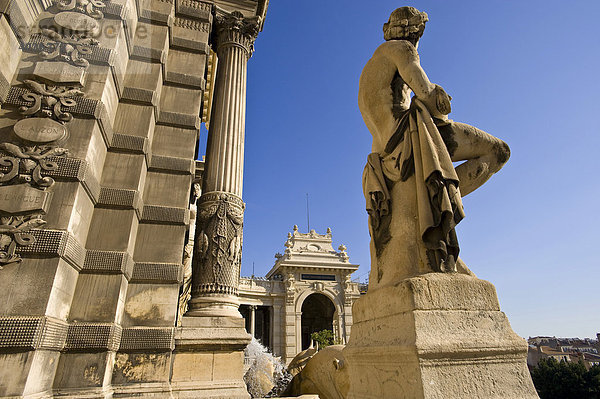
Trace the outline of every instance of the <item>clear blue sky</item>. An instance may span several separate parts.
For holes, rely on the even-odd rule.
[[[422,64],[432,82],[442,85],[453,98],[452,119],[475,125],[508,142],[513,154],[508,164],[484,186],[464,199],[466,215],[458,229],[462,258],[479,277],[494,282],[503,308],[516,332],[524,337],[538,335],[594,337],[600,330],[600,262],[598,258],[600,184],[598,178],[600,67],[600,2],[595,0],[562,2],[545,0],[395,1],[272,0],[263,32],[256,41],[256,51],[249,63],[248,80],[244,197],[246,204],[242,275],[251,275],[254,261],[257,275],[264,275],[273,264],[275,252],[282,251],[287,232],[296,224],[306,232],[305,193],[310,193],[310,226],[323,234],[328,226],[332,227],[335,246],[345,243],[352,261],[361,265],[355,277],[369,271],[367,219],[361,185],[361,173],[372,141],[357,107],[358,81],[362,68],[382,39],[382,26],[393,9],[407,4],[427,12],[430,19],[419,47]]]

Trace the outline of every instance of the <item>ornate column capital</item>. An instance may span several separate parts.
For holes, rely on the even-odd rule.
[[[249,57],[252,55],[254,42],[260,30],[260,26],[261,18],[257,16],[251,17],[245,17],[239,10],[234,12],[215,16],[214,22],[214,26],[216,34],[216,51],[218,55],[220,48],[232,46],[238,46],[244,49]]]

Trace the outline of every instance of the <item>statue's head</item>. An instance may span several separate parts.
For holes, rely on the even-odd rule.
[[[386,41],[391,40],[407,40],[415,44],[418,42],[424,31],[426,22],[428,21],[428,15],[424,12],[422,12],[413,7],[406,6],[394,10],[391,14],[388,22],[383,25],[384,38]]]

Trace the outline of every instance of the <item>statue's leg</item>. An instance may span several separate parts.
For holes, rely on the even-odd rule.
[[[453,162],[466,161],[455,168],[460,181],[460,187],[461,195],[465,196],[473,191],[482,185],[507,162],[510,156],[510,150],[507,144],[501,140],[481,130],[467,124],[456,122],[452,122],[448,125],[440,128],[440,132],[447,146]]]

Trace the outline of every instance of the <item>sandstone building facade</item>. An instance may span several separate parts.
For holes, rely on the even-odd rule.
[[[141,394],[157,397],[248,397],[242,379],[243,348],[249,341],[242,318],[211,311],[226,303],[236,308],[241,246],[243,146],[247,64],[266,15],[268,0],[13,0],[0,3],[0,397],[137,397]],[[203,173],[198,212],[206,216],[213,205],[236,217],[238,235],[224,237],[218,245],[232,247],[232,256],[216,261],[200,256],[190,301],[189,317],[176,326],[179,292],[183,277],[183,256],[190,223],[189,199],[194,176],[199,127],[204,120],[210,127],[206,163],[199,165]],[[227,281],[202,281],[202,274],[224,265]],[[210,222],[203,220],[203,234],[210,235]]]
[[[312,230],[308,233],[301,233],[295,225],[293,232],[288,234],[283,254],[276,254],[276,262],[264,278],[241,278],[240,283],[240,310],[246,321],[246,329],[265,346],[269,348],[287,364],[301,351],[309,347],[311,333],[327,329],[332,331],[337,341],[343,343],[348,341],[352,325],[352,303],[360,297],[359,284],[351,280],[351,274],[358,269],[358,265],[351,264],[344,245],[339,245],[337,252],[332,245],[332,234],[329,228],[325,234],[319,234]]]

